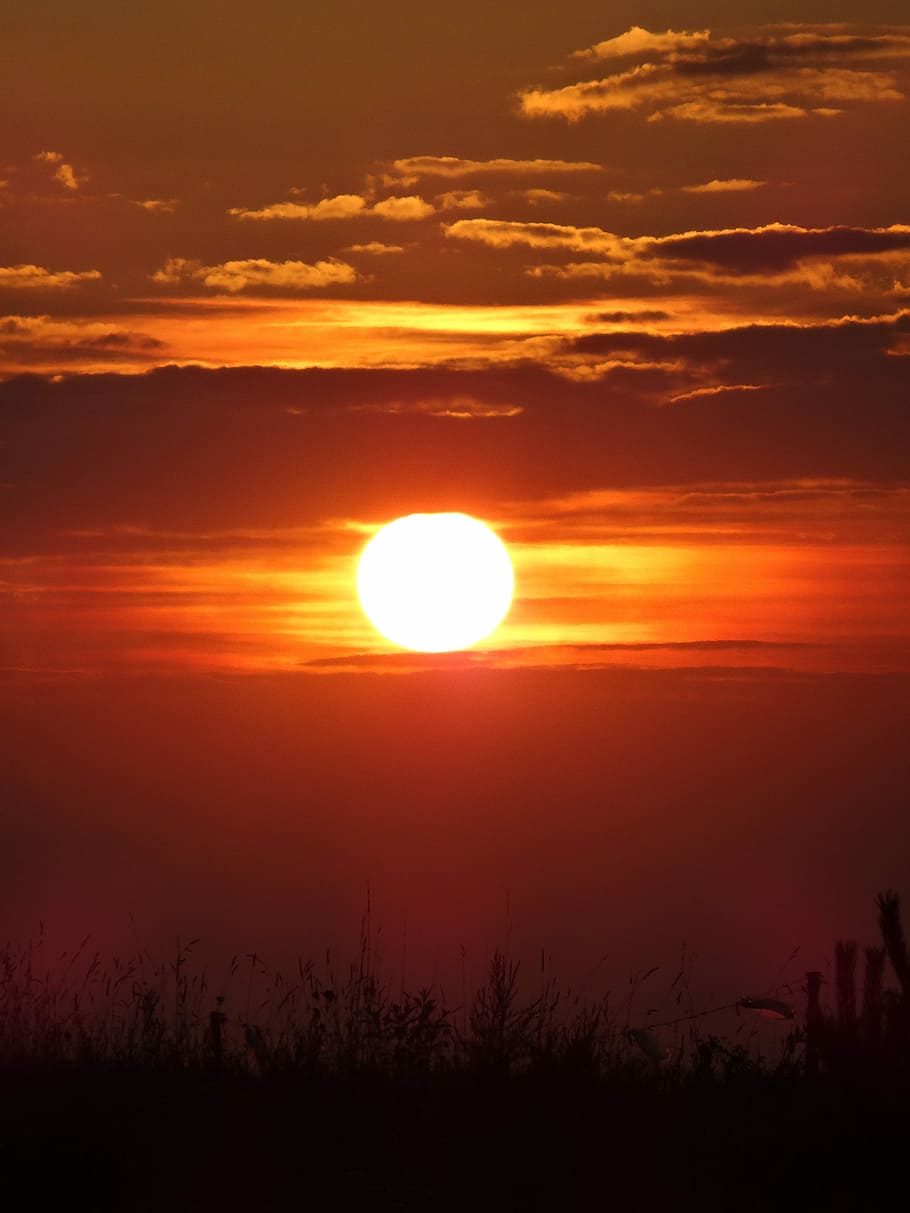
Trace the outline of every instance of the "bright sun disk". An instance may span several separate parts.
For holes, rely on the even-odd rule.
[[[492,633],[508,612],[514,588],[513,568],[504,544],[485,523],[461,513],[413,514],[386,524],[368,543],[361,556],[357,574],[358,594],[366,615],[381,634],[400,647],[423,652],[440,652],[467,648]]]

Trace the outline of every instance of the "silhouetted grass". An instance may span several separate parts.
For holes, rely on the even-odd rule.
[[[731,1064],[765,1066],[742,1046],[725,1046],[715,1037],[703,1038],[695,1022],[669,1046],[658,1046],[655,1033],[630,1025],[631,996],[621,1023],[611,1013],[608,999],[582,1000],[542,976],[538,992],[528,999],[521,992],[518,963],[496,949],[483,982],[468,1006],[447,1006],[441,992],[430,988],[395,993],[369,966],[367,940],[361,939],[361,955],[338,979],[328,957],[321,969],[299,960],[292,978],[268,967],[257,954],[233,958],[227,980],[213,990],[206,970],[192,971],[193,951],[199,940],[179,945],[172,960],[155,963],[147,953],[104,961],[84,943],[49,966],[43,934],[25,946],[0,948],[0,1066],[92,1065],[144,1071],[191,1071],[262,1075],[276,1073],[339,1075],[367,1071],[401,1074],[434,1074],[447,1069],[507,1075],[564,1067],[598,1076],[620,1072],[663,1081],[679,1080],[694,1066],[703,1072],[708,1051],[720,1071]],[[798,1032],[787,1035],[777,1066],[795,1066]]]
[[[156,963],[145,953],[104,963],[87,945],[48,963],[46,940],[0,950],[0,1148],[14,1209],[263,1210],[315,1207],[458,1211],[509,1210],[820,1208],[862,1210],[886,1207],[901,1180],[910,1091],[904,992],[883,989],[885,950],[902,982],[905,953],[898,898],[889,892],[878,899],[885,949],[868,948],[862,1011],[857,1015],[855,992],[856,944],[837,945],[837,1018],[819,1021],[821,1070],[815,1079],[805,1076],[803,1007],[773,1059],[711,1034],[677,989],[676,1006],[695,1017],[676,1028],[671,1049],[612,1012],[608,999],[584,1002],[558,989],[542,970],[533,996],[523,992],[519,965],[499,950],[470,1005],[449,1007],[438,990],[392,991],[373,968],[368,938],[340,978],[331,965],[299,963],[292,977],[269,970],[258,956],[237,957],[218,989],[193,964],[197,940],[178,947],[172,960]]]

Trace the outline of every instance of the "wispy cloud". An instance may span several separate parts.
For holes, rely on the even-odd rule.
[[[896,68],[910,57],[910,35],[901,31],[866,29],[858,33],[844,32],[843,27],[769,27],[730,36],[715,36],[711,31],[651,33],[639,26],[578,53],[572,58],[594,64],[620,59],[619,70],[600,78],[576,82],[557,88],[531,88],[520,93],[520,109],[526,117],[559,116],[573,121],[595,113],[634,111],[644,113],[651,122],[665,118],[708,123],[759,123],[815,116],[834,117],[844,106],[866,102],[895,102],[904,100]],[[641,61],[626,67],[633,56]]]
[[[39,162],[48,164],[52,169],[54,179],[67,190],[73,192],[77,191],[88,179],[87,174],[78,174],[72,165],[65,160],[63,154],[55,151],[41,151],[35,155],[34,159]]]
[[[633,26],[623,34],[600,42],[589,48],[572,53],[572,58],[586,60],[603,60],[635,55],[650,54],[667,55],[684,50],[703,47],[710,41],[711,33],[708,29],[698,32],[680,32],[668,30],[663,33],[653,33],[640,26]]]
[[[228,213],[237,218],[250,221],[293,220],[333,221],[347,219],[364,213],[368,205],[366,199],[357,194],[343,194],[326,198],[315,204],[288,201],[275,203],[258,209],[240,207],[230,208]]]
[[[607,197],[609,201],[628,203],[636,203],[644,201],[648,198],[662,196],[665,192],[662,187],[653,187],[643,191],[630,191],[612,190],[608,192]]]
[[[87,282],[100,281],[103,275],[98,270],[78,271],[53,271],[37,265],[26,264],[0,268],[0,288],[49,290],[68,289]]]
[[[200,282],[208,288],[233,294],[246,290],[264,288],[276,289],[309,290],[333,285],[348,284],[358,280],[357,271],[347,263],[331,258],[311,264],[299,261],[274,262],[264,259],[233,260],[216,265],[202,265],[198,261],[181,258],[170,258],[163,268],[152,274],[152,280],[161,285],[174,285],[190,282]]]
[[[603,171],[603,165],[586,161],[568,161],[556,159],[522,159],[496,158],[485,160],[478,160],[447,156],[429,156],[402,157],[393,161],[384,178],[388,183],[397,182],[405,186],[413,184],[422,178],[435,176],[453,178],[495,175],[515,175],[520,176],[562,174],[594,173]]]
[[[354,411],[393,414],[419,415],[460,420],[472,420],[505,419],[520,416],[524,410],[522,405],[485,400],[464,394],[445,397],[434,397],[415,400],[392,400],[353,406]]]
[[[907,592],[907,567],[898,543],[883,537],[906,529],[910,497],[905,485],[884,487],[860,479],[780,478],[762,481],[702,481],[536,495],[530,499],[489,501],[487,514],[508,543],[516,573],[516,606],[496,637],[475,652],[427,660],[458,663],[488,660],[495,664],[819,664],[832,661],[826,645],[879,643],[878,659],[906,669],[905,623],[899,607]],[[303,663],[323,670],[412,661],[408,654],[392,654],[356,607],[352,574],[358,550],[378,520],[368,509],[333,519],[314,513],[309,526],[205,525],[84,527],[43,545],[39,554],[0,559],[9,636],[46,668],[72,660],[75,630],[80,660],[94,668],[299,669]],[[458,428],[463,439],[488,439],[469,424]]]
[[[514,192],[532,206],[538,206],[553,203],[562,203],[570,198],[569,193],[543,188],[530,188]]]
[[[132,205],[154,214],[170,214],[175,212],[179,204],[179,199],[152,199],[135,200],[133,199],[129,200]]]
[[[883,228],[864,228],[839,225],[812,229],[793,224],[772,223],[758,227],[693,231],[663,236],[624,237],[597,227],[476,219],[460,219],[444,226],[447,237],[483,244],[496,249],[516,248],[565,250],[584,254],[589,260],[558,266],[533,265],[526,270],[532,277],[597,278],[639,274],[668,284],[671,277],[683,275],[720,284],[742,282],[745,275],[770,283],[789,284],[801,282],[815,290],[838,289],[860,291],[869,286],[868,275],[893,278],[910,265],[910,226],[898,224]]]
[[[867,228],[844,225],[810,228],[794,224],[773,223],[754,228],[738,228],[685,233],[650,239],[649,249],[662,257],[759,272],[769,272],[792,267],[807,259],[823,257],[838,258],[854,255],[872,257],[910,248],[910,225],[897,224],[882,228]]]
[[[415,368],[444,365],[455,359],[467,366],[546,357],[558,337],[591,330],[584,317],[593,311],[590,303],[496,306],[452,305],[332,298],[328,289],[274,290],[274,274],[265,270],[271,284],[232,291],[217,285],[204,286],[204,278],[215,271],[214,283],[226,272],[233,287],[249,280],[250,271],[207,267],[185,259],[171,258],[158,273],[157,286],[171,288],[171,297],[145,301],[134,313],[120,317],[122,325],[148,332],[163,343],[161,349],[147,353],[145,365],[266,366],[307,367],[382,367]],[[50,374],[65,368],[51,342],[41,363],[32,358],[30,364]],[[86,354],[82,368],[88,372],[108,367]],[[136,369],[132,357],[119,368],[125,371]],[[227,298],[211,297],[216,290]],[[7,369],[16,365],[10,356]]]
[[[700,184],[680,187],[682,192],[703,194],[753,191],[762,188],[767,185],[767,181],[744,178],[731,178],[729,179],[716,179]]]
[[[291,201],[278,202],[259,209],[239,207],[230,208],[228,213],[233,217],[246,221],[262,222],[280,220],[303,221],[338,221],[374,215],[386,220],[397,221],[410,221],[424,218],[436,212],[434,206],[418,195],[390,196],[373,203],[361,194],[343,194],[326,198],[315,204]]]
[[[575,250],[583,249],[606,256],[620,254],[624,246],[624,239],[597,227],[580,227],[542,222],[525,222],[484,219],[463,219],[443,226],[447,237],[484,244],[494,248],[506,248],[518,245],[533,248],[563,248]]]
[[[349,253],[362,254],[374,256],[380,256],[398,254],[405,252],[404,246],[384,243],[380,241],[372,241],[364,243],[350,245],[344,250]]]
[[[148,333],[134,330],[123,325],[100,321],[60,319],[49,316],[8,315],[0,317],[0,343],[3,347],[5,368],[11,374],[34,369],[45,371],[51,367],[60,370],[81,366],[87,363],[98,369],[110,366],[125,369],[136,363],[142,370],[150,361],[161,360],[167,348],[164,342]]]
[[[444,210],[463,209],[461,210],[482,209],[491,205],[493,201],[490,196],[479,190],[452,190],[436,195],[436,202],[439,209]]]
[[[654,398],[666,403],[702,399],[722,393],[776,392],[778,401],[790,401],[789,407],[806,408],[805,392],[813,408],[828,409],[832,417],[846,405],[835,400],[854,400],[858,384],[875,382],[883,399],[906,394],[905,371],[892,365],[890,350],[910,329],[910,310],[900,309],[890,314],[863,318],[847,316],[831,320],[800,323],[794,320],[734,326],[712,331],[634,332],[629,328],[583,334],[568,342],[570,350],[581,357],[575,371],[585,377],[608,372],[619,360],[660,363],[674,373],[652,387]],[[554,349],[550,356],[554,366],[563,361],[563,353]]]

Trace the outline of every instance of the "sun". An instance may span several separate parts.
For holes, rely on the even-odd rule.
[[[425,653],[465,649],[491,634],[509,612],[514,586],[512,565],[504,544],[485,523],[462,513],[414,514],[396,519],[379,530],[362,552],[357,573],[358,592],[364,612],[381,635],[401,647]]]

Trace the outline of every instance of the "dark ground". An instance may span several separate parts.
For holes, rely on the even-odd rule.
[[[910,1127],[908,1089],[854,1090],[823,1075],[815,1084],[801,1076],[747,1073],[722,1079],[657,1080],[633,1074],[602,1077],[561,1071],[505,1076],[469,1070],[408,1076],[358,1072],[352,1075],[158,1073],[75,1066],[44,1069],[29,1066],[0,1074],[0,1156],[10,1211],[71,1209],[136,1213],[320,1209],[477,1213],[481,1211],[566,1210],[876,1210],[906,1207],[906,1171],[902,1156]]]

